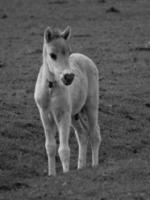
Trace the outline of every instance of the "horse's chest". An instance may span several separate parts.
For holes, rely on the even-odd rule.
[[[57,110],[66,111],[64,110],[72,112],[72,116],[73,115],[79,112],[85,104],[87,98],[88,84],[86,77],[82,76],[77,76],[79,77],[76,77],[72,84],[70,86],[62,87],[56,87],[49,89],[49,109],[54,112]]]
[[[60,88],[53,88],[49,90],[49,109],[53,112],[55,112],[55,110],[65,110],[70,109],[70,104],[68,92],[64,89]]]

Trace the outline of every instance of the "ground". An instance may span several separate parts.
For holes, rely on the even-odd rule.
[[[150,199],[150,88],[150,48],[148,44],[150,40],[150,0],[144,0],[66,0],[10,0],[1,0],[0,3],[0,200],[35,200],[111,200],[145,200]],[[42,60],[43,31],[48,26],[59,27],[63,29],[69,24],[72,29],[72,36],[71,41],[72,51],[83,53],[92,58],[98,67],[100,76],[100,92],[99,123],[101,128],[102,140],[100,151],[100,163],[98,167],[94,169],[91,168],[91,153],[89,147],[88,154],[88,165],[86,169],[77,171],[77,155],[78,147],[73,133],[71,133],[70,143],[71,151],[71,171],[66,174],[62,174],[62,168],[57,154],[57,177],[47,177],[47,160],[44,143],[44,134],[40,119],[39,114],[33,99],[34,87],[37,76]]]

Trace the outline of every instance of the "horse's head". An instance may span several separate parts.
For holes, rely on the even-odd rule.
[[[51,73],[55,76],[56,80],[60,82],[60,81],[65,85],[71,85],[71,84],[73,81],[74,77],[74,73],[72,73],[69,63],[70,49],[68,42],[69,39],[71,34],[71,30],[70,27],[68,27],[63,31],[61,31],[57,29],[53,29],[49,27],[47,27],[44,33],[44,41],[43,56],[48,66]]]

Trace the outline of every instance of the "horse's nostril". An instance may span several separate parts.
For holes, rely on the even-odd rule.
[[[64,75],[64,79],[67,81],[73,80],[74,76],[74,74],[72,73],[70,74],[66,74]]]
[[[65,85],[70,85],[71,84],[73,80],[75,75],[72,73],[68,74],[64,74],[64,81]]]

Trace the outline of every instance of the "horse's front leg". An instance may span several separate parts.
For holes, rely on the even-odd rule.
[[[70,160],[70,156],[69,139],[70,130],[71,120],[71,114],[70,112],[60,111],[56,113],[56,121],[59,133],[59,142],[60,142],[58,150],[59,156],[62,164],[63,170],[64,173],[69,171]]]
[[[51,175],[55,175],[56,173],[55,164],[56,148],[56,143],[55,139],[56,131],[56,126],[55,122],[52,117],[53,116],[50,116],[47,109],[42,109],[40,108],[39,110],[42,123],[44,128],[45,136],[45,146],[48,158],[48,173],[49,177]]]

